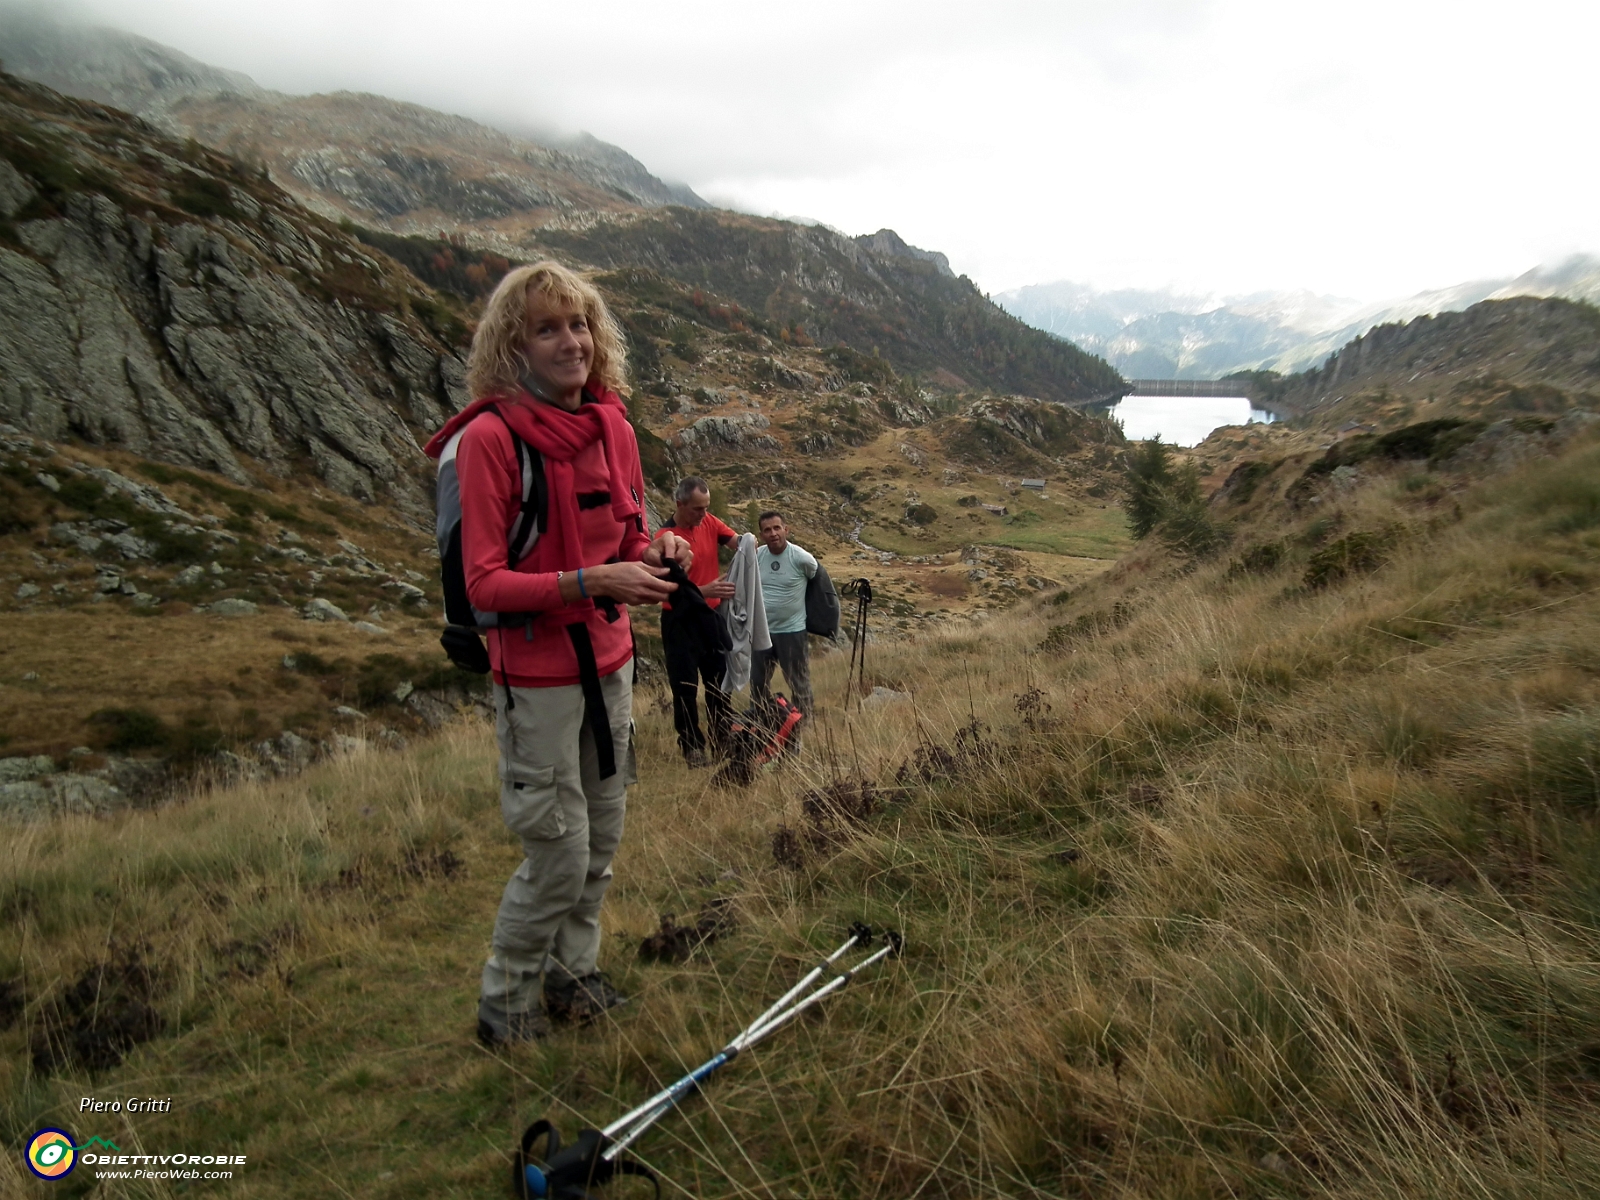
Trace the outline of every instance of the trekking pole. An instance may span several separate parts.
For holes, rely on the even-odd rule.
[[[583,1129],[573,1144],[562,1148],[557,1130],[547,1118],[535,1122],[525,1130],[512,1162],[513,1192],[520,1200],[589,1198],[590,1189],[623,1174],[647,1178],[659,1189],[659,1181],[648,1167],[622,1154],[649,1128],[709,1076],[755,1042],[766,1037],[827,994],[831,994],[861,970],[900,950],[901,940],[897,933],[885,931],[886,947],[796,1003],[796,999],[832,964],[856,946],[870,945],[873,933],[862,923],[851,925],[850,939],[756,1019],[718,1054],[694,1071],[602,1130]],[[546,1145],[542,1155],[536,1155],[533,1148],[543,1138]]]
[[[739,1050],[749,1049],[831,994],[848,985],[856,974],[891,956],[898,956],[903,946],[903,939],[897,931],[884,931],[885,945],[851,969],[842,973],[789,1009],[772,1018],[753,1032],[746,1032]]]
[[[871,581],[862,576],[846,585],[846,593],[854,591],[858,601],[857,612],[852,635],[852,659],[847,674],[845,705],[848,712],[852,690],[857,694],[858,702],[864,689],[867,613],[872,597]],[[857,687],[855,677],[857,671],[858,651],[860,682]]]
[[[606,1126],[601,1132],[607,1138],[613,1137],[641,1116],[648,1114],[677,1091],[692,1082],[697,1074],[709,1067],[722,1065],[735,1054],[748,1033],[758,1028],[813,983],[828,967],[855,947],[869,945],[873,935],[868,925],[856,921],[849,929],[850,938],[819,964],[803,979],[731,1041],[718,1055]]]
[[[734,1039],[725,1049],[676,1084],[603,1131],[610,1137],[627,1130],[604,1150],[602,1157],[607,1161],[615,1160],[652,1125],[719,1068],[787,1024],[798,1015],[845,986],[861,971],[892,955],[899,955],[904,941],[896,931],[884,931],[885,945],[867,958],[789,1008],[782,1008],[826,967],[820,966]],[[856,943],[854,938],[830,958],[830,963]],[[636,1116],[638,1120],[630,1126],[627,1122]]]

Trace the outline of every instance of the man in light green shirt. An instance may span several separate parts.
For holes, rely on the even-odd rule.
[[[809,647],[807,643],[805,597],[807,583],[818,571],[817,559],[807,551],[791,542],[781,513],[769,510],[758,515],[758,532],[763,544],[755,554],[772,645],[770,649],[760,652],[752,668],[751,698],[758,707],[770,704],[770,687],[774,671],[781,667],[792,694],[791,699],[808,720],[812,717],[813,702],[809,674]],[[798,733],[789,742],[790,749],[799,749]]]

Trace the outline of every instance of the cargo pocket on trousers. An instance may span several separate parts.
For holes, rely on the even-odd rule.
[[[545,840],[560,838],[566,831],[566,823],[554,778],[554,768],[503,762],[501,800],[503,820],[510,830],[522,837]]]

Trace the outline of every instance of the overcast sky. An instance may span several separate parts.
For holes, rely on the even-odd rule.
[[[272,0],[79,0],[78,11],[290,92],[363,89],[504,123],[590,131],[713,201],[750,211],[812,217],[856,235],[889,225],[914,244],[947,252],[954,267],[990,291],[1066,278],[1108,286],[1168,286],[1220,292],[1302,287],[1367,300],[1522,270],[1576,251],[1600,251],[1600,102],[1595,84],[1600,5],[1593,0],[1026,0],[764,3],[753,0],[603,0],[558,4],[534,0]]]

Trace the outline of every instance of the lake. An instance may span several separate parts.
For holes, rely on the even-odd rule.
[[[1275,418],[1273,414],[1254,407],[1247,397],[1204,397],[1126,396],[1107,412],[1122,423],[1125,435],[1129,440],[1146,440],[1159,434],[1166,443],[1187,447],[1197,445],[1213,430],[1222,426],[1272,422]]]

